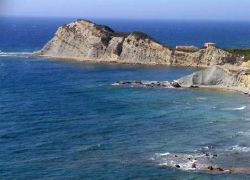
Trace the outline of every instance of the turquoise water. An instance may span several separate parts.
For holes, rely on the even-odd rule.
[[[37,179],[41,178],[62,179],[203,179],[250,179],[249,175],[240,174],[236,175],[224,174],[225,175],[208,174],[196,172],[186,172],[160,166],[159,162],[153,159],[156,154],[163,153],[184,153],[189,154],[203,149],[218,154],[217,163],[224,167],[250,167],[250,98],[239,93],[213,90],[119,87],[110,85],[117,80],[172,80],[195,71],[197,69],[155,66],[116,65],[91,64],[35,58],[29,58],[25,55],[17,56],[2,53],[0,57],[0,179]],[[9,26],[17,30],[9,29],[12,36],[0,36],[1,41],[6,43],[1,43],[1,49],[5,51],[9,50],[15,51],[36,49],[53,34],[55,23],[49,23],[43,30],[34,32],[29,29],[29,33],[16,35],[12,32],[19,32],[18,26]],[[31,39],[27,40],[28,35]]]

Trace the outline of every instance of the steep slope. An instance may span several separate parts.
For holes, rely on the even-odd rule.
[[[174,53],[173,60],[173,64],[181,64],[185,66],[195,66],[206,67],[212,65],[222,65],[226,63],[230,63],[232,64],[236,62],[236,57],[232,54],[221,49],[214,47],[210,47],[205,49],[200,49],[199,51],[191,53],[183,52],[179,51],[175,51]]]
[[[242,69],[242,67],[233,66],[226,64],[228,65],[220,66],[216,65],[199,71],[187,76],[181,78],[176,81],[177,82],[183,87],[196,87],[194,86],[213,88],[220,88],[241,91],[245,93],[249,93],[249,86],[250,88],[249,79],[249,70],[245,69]]]
[[[172,50],[169,48],[159,43],[147,35],[141,32],[125,33],[114,32],[112,29],[106,26],[98,25],[86,20],[78,20],[67,25],[60,27],[55,34],[55,35],[40,51],[34,52],[34,55],[39,56],[44,56],[56,58],[73,59],[81,61],[109,62],[125,63],[148,64],[180,65],[183,66],[199,66],[203,67],[218,64],[223,64],[229,62],[231,63],[236,61],[236,58],[231,54],[223,50],[215,48],[202,49],[196,52],[185,52]]]

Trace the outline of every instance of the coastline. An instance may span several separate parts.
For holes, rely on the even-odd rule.
[[[81,62],[83,63],[102,64],[113,64],[136,65],[155,66],[175,67],[198,68],[202,70],[207,68],[210,66],[192,66],[176,65],[166,64],[162,64],[150,63],[152,64],[146,63],[135,63],[127,62],[109,61],[104,60],[88,59],[88,60],[78,57],[65,57],[55,56],[41,55],[37,55],[33,54],[32,56],[34,57],[38,57],[42,58],[59,60],[70,61],[68,62],[73,61],[81,63]],[[203,89],[213,89],[223,91],[231,91],[238,92],[244,94],[250,95],[250,89],[246,87],[227,87],[219,85],[198,85],[198,88]],[[186,88],[190,88],[194,89],[193,87],[183,85],[180,87]]]
[[[212,89],[222,91],[229,91],[238,92],[244,94],[250,95],[250,89],[242,87],[229,87],[219,86],[213,85],[209,86],[203,85],[201,85],[197,88],[206,89]],[[187,88],[191,88],[193,87],[183,86],[182,87]]]
[[[68,61],[85,62],[96,64],[120,64],[137,65],[154,66],[158,66],[175,67],[181,67],[194,68],[198,68],[202,69],[210,67],[206,65],[188,65],[176,64],[158,63],[137,62],[126,61],[120,62],[122,61],[110,60],[101,60],[93,59],[87,58],[89,59],[85,59],[78,57],[63,57],[59,56],[43,55],[36,55],[35,53],[30,56],[35,57],[37,57],[51,59],[63,60]]]
[[[2,176],[7,179],[24,178],[76,178],[97,179],[101,177],[108,179],[173,179],[250,179],[250,97],[249,93],[250,87],[250,60],[244,71],[241,64],[230,64],[221,66],[229,76],[233,75],[241,81],[246,74],[248,88],[239,87],[214,85],[199,85],[212,74],[206,73],[202,81],[194,80],[192,84],[178,88],[158,86],[148,86],[128,84],[119,86],[111,84],[120,80],[125,82],[131,80],[136,80],[161,82],[174,80],[209,67],[178,65],[185,61],[179,61],[175,64],[169,64],[146,63],[143,59],[133,62],[122,62],[118,59],[110,59],[105,56],[97,56],[100,60],[82,58],[69,48],[61,51],[40,56],[32,54],[23,56],[18,54],[8,55],[8,51],[0,58],[1,86],[0,100],[1,124],[2,129],[0,136],[2,143],[1,153],[2,161]],[[180,26],[167,26],[161,23],[154,27],[155,21],[147,23],[118,21],[110,25],[121,30],[133,29],[135,24],[163,43],[191,44],[197,40],[202,44],[204,33],[211,34],[210,38],[222,47],[236,45],[239,40],[250,48],[250,42],[241,38],[245,33],[248,26],[237,24],[242,31],[234,32],[235,36],[231,36],[232,29],[225,30],[225,24],[221,23],[217,25],[203,23],[211,28],[204,32],[199,29],[196,24],[188,23]],[[35,51],[53,35],[55,29],[61,24],[61,20],[35,19],[33,20],[9,22],[4,25],[3,31],[8,31],[1,40],[2,50],[15,52],[16,48],[21,51]],[[179,36],[178,27],[183,27],[185,37]],[[209,55],[201,62],[219,62],[209,59]],[[223,32],[221,38],[213,39],[213,34],[219,34]],[[157,29],[153,33],[149,29]],[[192,38],[192,34],[199,39]],[[169,34],[168,27],[172,29]],[[170,39],[166,38],[172,33]],[[84,51],[85,46],[79,50]]]

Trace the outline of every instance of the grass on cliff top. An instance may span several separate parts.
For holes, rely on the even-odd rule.
[[[224,49],[227,51],[237,56],[244,57],[245,60],[248,61],[250,60],[250,48],[230,48],[228,49]]]
[[[179,49],[171,48],[177,51],[185,52],[190,53],[198,52],[200,49],[199,48],[185,49]]]

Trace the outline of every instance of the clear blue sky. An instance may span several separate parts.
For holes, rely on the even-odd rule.
[[[250,21],[250,0],[0,0],[0,15],[36,16],[53,16],[60,17],[93,18],[123,18],[132,19],[180,19],[184,20],[191,19],[208,20],[206,19],[225,20],[245,20]]]

